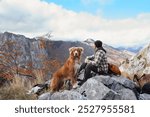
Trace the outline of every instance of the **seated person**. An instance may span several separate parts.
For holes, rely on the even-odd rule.
[[[85,69],[84,75],[84,79],[82,80],[78,79],[79,82],[78,85],[82,85],[85,82],[90,78],[92,77],[91,71],[92,72],[94,72],[100,74],[98,75],[103,75],[108,73],[108,64],[107,60],[106,51],[102,46],[102,42],[100,40],[96,40],[98,41],[95,41],[94,46],[95,51],[95,55],[89,56],[85,59],[85,63],[83,63],[78,71],[78,74],[80,74],[80,71],[83,69]]]

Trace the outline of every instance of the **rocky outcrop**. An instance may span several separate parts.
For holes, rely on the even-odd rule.
[[[140,94],[139,100],[140,99],[141,100],[150,100],[150,94],[149,94],[143,93],[145,94]]]
[[[82,86],[77,88],[77,89],[66,90],[54,93],[50,93],[50,92],[40,95],[38,99],[43,100],[81,100],[137,100],[141,99],[144,100],[144,99],[148,100],[150,96],[149,94],[139,94],[139,93],[136,89],[136,85],[130,80],[121,76],[105,76],[101,75],[99,76],[95,76],[86,81]]]
[[[149,74],[150,72],[150,60],[149,62],[150,58],[150,44],[147,45],[140,50],[136,55],[129,59],[128,59],[121,64],[120,69],[123,73],[124,71],[129,76],[131,80],[133,79],[133,75],[135,74],[139,76],[142,76],[144,74]]]

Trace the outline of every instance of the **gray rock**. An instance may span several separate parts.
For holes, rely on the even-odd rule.
[[[125,79],[122,80],[122,77],[114,77],[99,75],[101,76],[96,76],[89,79],[80,87],[79,88],[70,90],[71,91],[66,90],[61,92],[57,92],[51,95],[48,94],[41,97],[45,97],[44,98],[41,99],[61,100],[82,100],[86,99],[91,100],[135,100],[137,99],[133,90],[132,89],[134,85],[133,84],[131,80],[131,82]],[[50,96],[48,97],[45,96]]]
[[[38,99],[39,100],[50,100],[51,98],[52,93],[48,92],[46,93],[45,93],[39,96]]]
[[[111,77],[106,77],[102,79],[102,83],[109,88],[118,93],[119,96],[120,94],[120,99],[123,100],[137,100],[137,98],[134,91],[135,89],[135,84],[131,81],[123,77],[120,77],[115,76]]]
[[[105,79],[110,79],[111,77],[107,75],[105,76],[101,75],[97,75],[92,78],[93,79],[94,79],[98,81],[99,82],[101,82]]]
[[[92,78],[88,80],[86,80],[88,81],[84,83],[78,90],[80,93],[85,92],[86,95],[89,100],[98,100],[103,99],[103,97],[111,90],[109,89],[100,82],[98,82],[98,80]]]
[[[134,92],[133,91],[129,89],[124,88],[122,89],[118,92],[121,96],[121,100],[137,100],[137,99]]]
[[[123,84],[126,88],[133,89],[136,87],[136,84],[130,80],[128,80],[128,79],[124,81]]]
[[[135,88],[135,83],[130,80],[128,80],[128,79],[121,76],[120,77],[114,76],[112,77],[108,77],[102,78],[102,83],[109,87],[111,87],[111,89],[116,90],[119,88],[119,89],[125,87],[131,89]]]
[[[150,100],[150,94],[143,93],[145,94],[140,94],[139,99],[140,100]]]
[[[124,88],[122,84],[113,78],[109,77],[105,78],[103,78],[102,83],[106,86],[114,91],[118,92],[120,89]]]
[[[70,91],[66,90],[62,92],[58,92],[54,93],[51,97],[51,100],[83,100],[88,99],[79,93],[80,92],[74,91]]]
[[[112,90],[110,90],[103,98],[103,100],[120,100],[121,99],[121,95],[120,95]]]

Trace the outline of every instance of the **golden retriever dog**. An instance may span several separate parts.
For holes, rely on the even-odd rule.
[[[80,64],[81,56],[83,52],[84,49],[81,47],[72,47],[70,48],[69,49],[70,54],[69,57],[61,68],[59,69],[53,74],[50,86],[50,88],[52,92],[59,91],[62,87],[64,83],[65,80],[71,80],[71,83],[73,87],[76,83],[77,78],[76,77],[76,73],[78,68]]]

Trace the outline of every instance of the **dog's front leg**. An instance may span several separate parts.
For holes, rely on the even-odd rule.
[[[71,81],[71,82],[73,86],[76,82],[75,78],[73,77],[72,76]]]
[[[77,82],[74,76],[73,78],[72,76],[71,81],[73,88],[77,88],[78,87]]]

